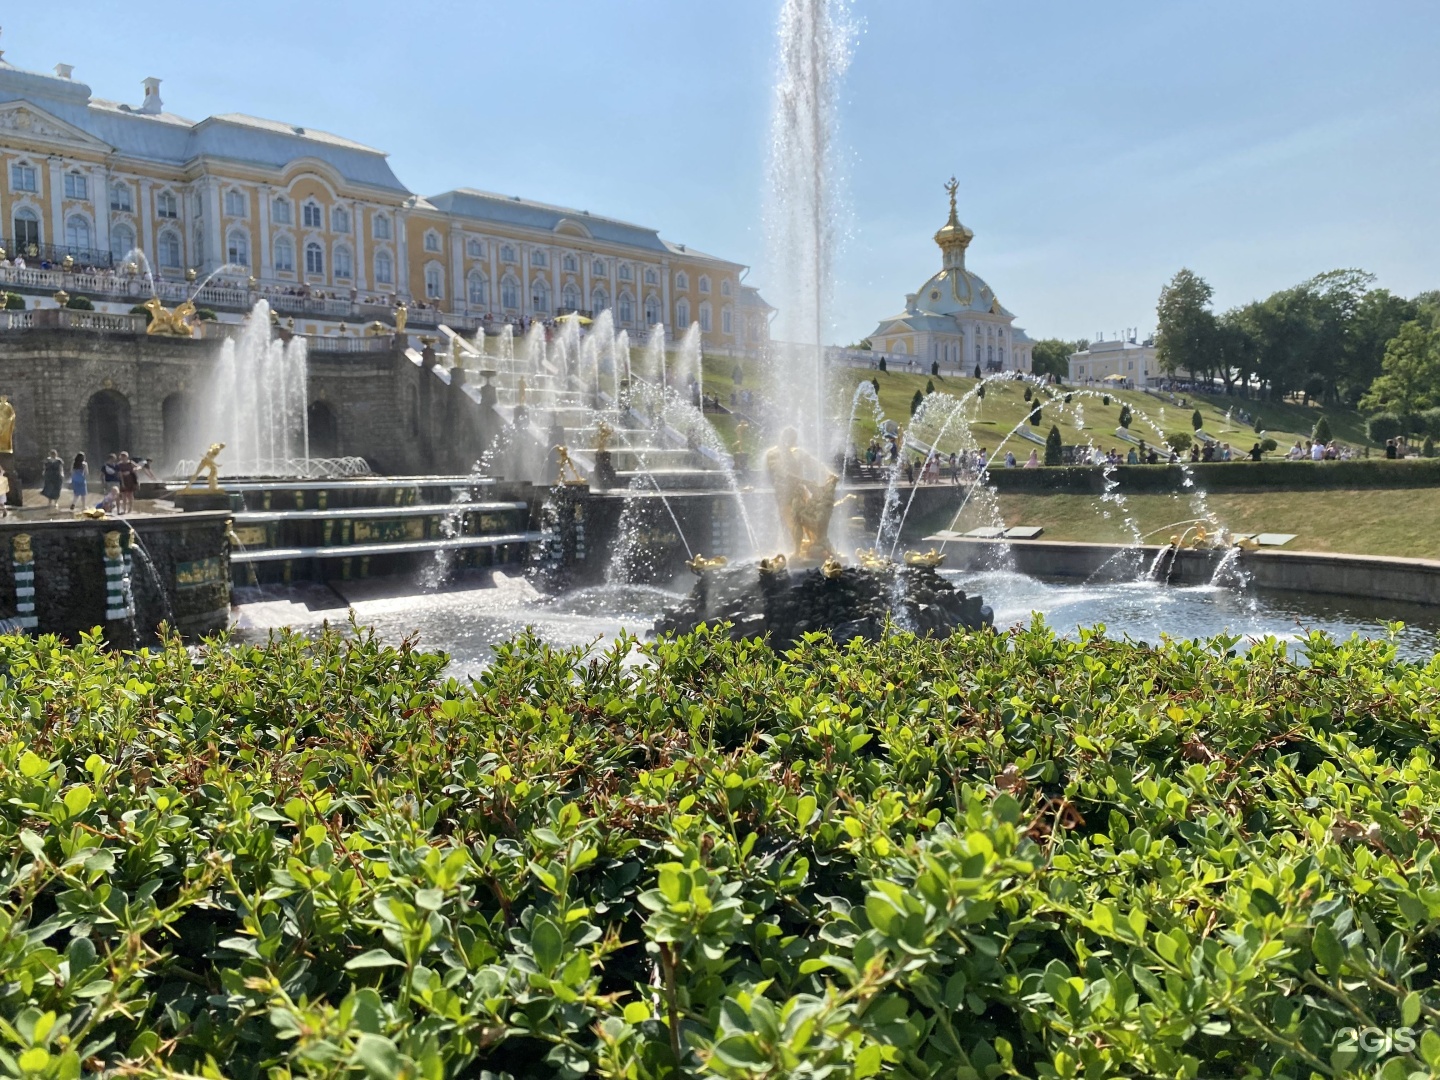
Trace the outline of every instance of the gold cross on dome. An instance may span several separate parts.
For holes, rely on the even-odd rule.
[[[949,196],[951,213],[954,214],[956,210],[956,196],[958,189],[958,182],[953,175],[948,182],[943,185]]]

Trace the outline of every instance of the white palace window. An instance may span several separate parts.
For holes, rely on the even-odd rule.
[[[226,216],[245,218],[247,209],[247,200],[242,192],[233,189],[225,191],[224,202],[224,212]]]

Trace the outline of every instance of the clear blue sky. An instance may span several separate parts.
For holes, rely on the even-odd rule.
[[[931,235],[944,219],[943,179],[959,175],[961,219],[976,232],[969,259],[1033,336],[1080,337],[1151,325],[1160,284],[1183,264],[1208,277],[1225,307],[1339,266],[1362,266],[1405,295],[1440,284],[1440,6],[1432,0],[1031,1],[1002,3],[857,0],[862,31],[845,93],[843,141],[848,150],[848,243],[838,267],[836,341],[857,340],[939,266]],[[67,61],[99,96],[139,102],[142,76],[161,76],[167,109],[195,118],[235,110],[330,130],[387,150],[398,176],[420,194],[467,185],[590,209],[654,226],[670,239],[755,265],[750,281],[765,286],[761,198],[778,0],[590,0],[203,3],[147,7],[83,2],[5,6],[1,44],[10,63],[42,71]]]

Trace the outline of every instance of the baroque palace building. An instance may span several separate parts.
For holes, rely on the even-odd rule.
[[[698,322],[706,348],[734,351],[760,348],[768,338],[769,308],[754,287],[741,284],[748,267],[665,240],[653,229],[590,213],[466,188],[425,197],[414,194],[396,177],[384,152],[329,133],[240,114],[223,114],[195,122],[164,109],[158,79],[144,79],[144,100],[136,106],[96,98],[65,64],[50,75],[17,69],[0,57],[0,242],[11,258],[57,262],[67,255],[84,267],[119,268],[133,249],[141,250],[158,277],[179,282],[192,269],[200,279],[228,263],[256,295],[299,292],[380,307],[402,300],[435,308],[455,327],[610,311],[618,326],[639,332],[659,322],[680,330]]]
[[[952,179],[946,186],[950,201],[949,218],[933,237],[942,252],[942,269],[923,284],[917,293],[907,294],[904,312],[882,320],[869,337],[872,352],[903,361],[913,359],[928,367],[932,362],[969,371],[973,365],[986,372],[1031,372],[1033,343],[983,279],[966,267],[965,253],[975,233],[958,221],[956,205],[957,183]]]

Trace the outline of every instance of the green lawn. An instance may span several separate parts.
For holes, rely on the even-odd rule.
[[[1411,557],[1440,558],[1440,492],[1432,489],[1403,490],[1340,490],[1210,494],[1205,501],[1216,520],[1237,533],[1284,532],[1297,534],[1287,549]],[[1093,495],[997,495],[1001,517],[1006,524],[1044,527],[1043,539],[1124,543],[1134,538],[1125,521],[1128,514],[1143,535],[1179,520],[1195,517],[1189,495],[1135,494],[1126,496],[1123,508]],[[972,498],[955,527],[961,531],[993,523],[982,497]],[[951,526],[951,510],[908,523],[906,532],[916,537]],[[1163,531],[1147,542],[1165,543],[1170,533]]]

